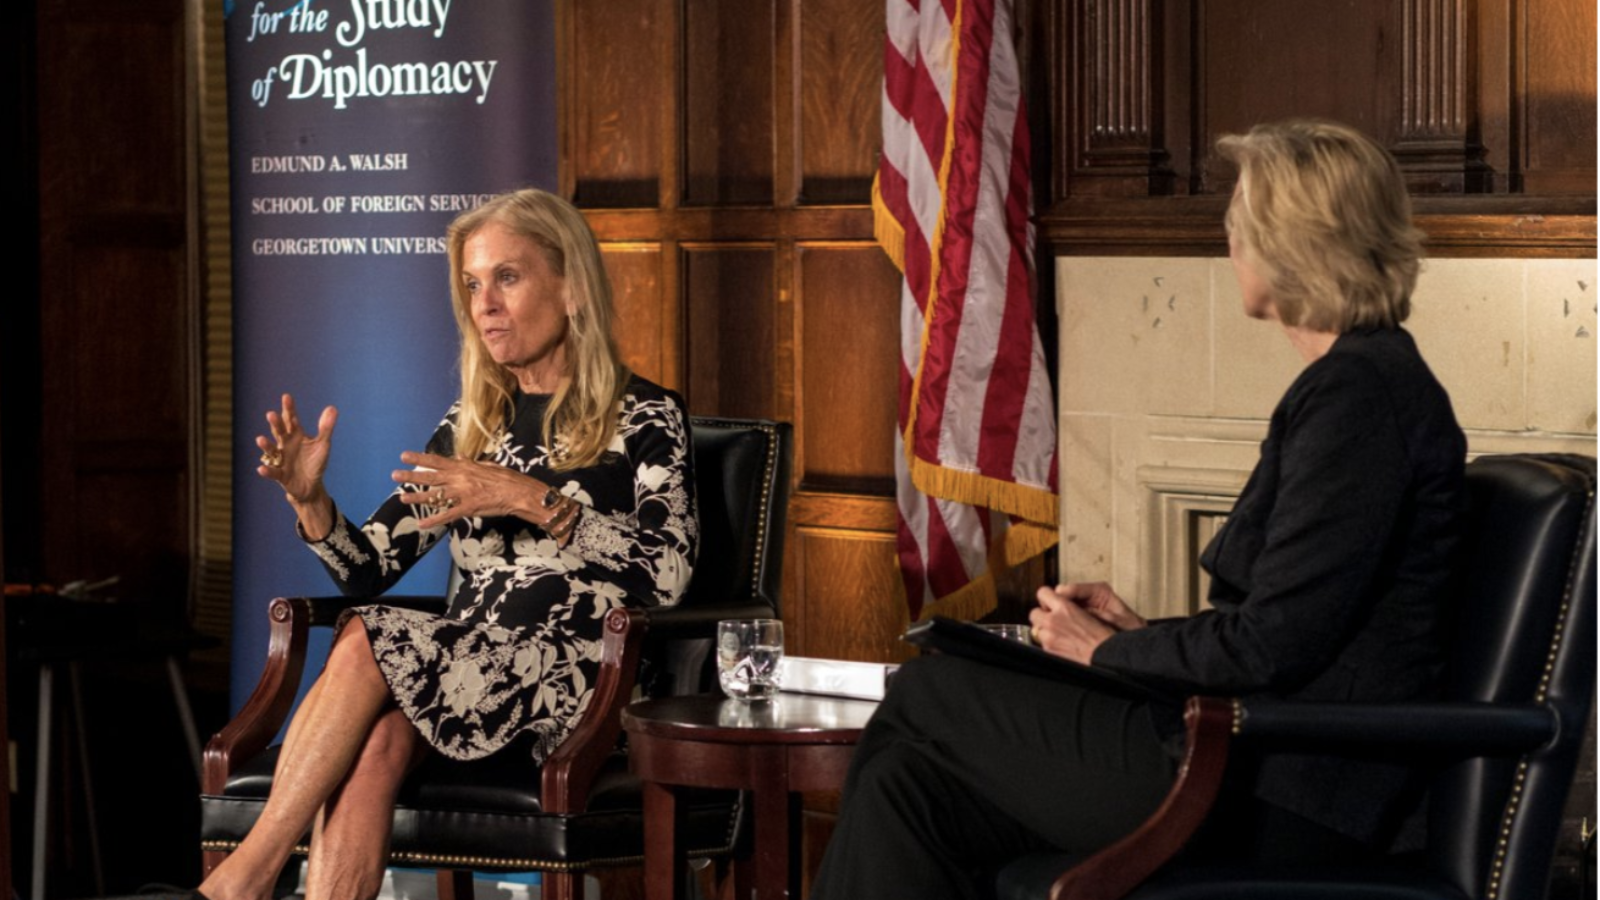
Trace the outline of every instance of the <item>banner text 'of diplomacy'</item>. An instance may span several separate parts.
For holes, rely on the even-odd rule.
[[[286,55],[278,66],[271,68],[253,93],[259,104],[264,106],[270,97],[271,84],[275,79],[284,81],[289,101],[318,97],[334,101],[333,109],[347,109],[349,99],[393,96],[466,94],[477,88],[476,103],[485,103],[497,60],[482,60],[426,63],[368,64],[366,48],[357,49],[354,65],[331,65],[332,50],[323,50],[322,58],[306,53]]]

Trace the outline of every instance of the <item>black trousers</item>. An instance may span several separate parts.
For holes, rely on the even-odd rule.
[[[972,898],[982,896],[979,881],[1004,862],[1031,849],[1097,850],[1131,831],[1158,807],[1175,777],[1176,762],[1166,751],[1148,706],[950,656],[916,658],[900,670],[890,692],[863,735],[846,782],[840,816],[811,895],[814,900],[871,900],[875,898]]]

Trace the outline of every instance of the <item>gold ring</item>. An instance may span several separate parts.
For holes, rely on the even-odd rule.
[[[269,450],[262,452],[260,458],[260,462],[265,466],[275,468],[281,466],[283,460],[280,452]]]

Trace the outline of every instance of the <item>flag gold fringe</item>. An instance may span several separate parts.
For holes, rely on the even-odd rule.
[[[908,454],[909,468],[914,486],[925,495],[995,510],[1031,521],[1056,526],[1059,520],[1057,495],[1052,491],[999,480],[976,473],[946,468]]]
[[[1003,563],[1007,568],[1015,567],[1057,545],[1059,541],[1059,531],[1053,526],[1048,527],[1032,521],[1015,522],[1006,532]]]
[[[902,274],[905,268],[905,235],[903,226],[891,213],[881,196],[879,186],[879,176],[875,173],[872,186],[872,207],[874,215],[874,238]]]
[[[994,610],[999,601],[993,572],[1002,567],[1014,567],[1058,544],[1058,532],[1052,527],[1046,527],[1034,522],[1023,521],[1014,524],[989,547],[987,570],[983,574],[958,590],[931,602],[920,611],[919,621],[935,615],[966,621],[976,620]]]
[[[966,621],[976,620],[996,608],[998,600],[992,571],[986,571],[980,576],[959,589],[924,606],[919,616],[919,622],[935,615]]]

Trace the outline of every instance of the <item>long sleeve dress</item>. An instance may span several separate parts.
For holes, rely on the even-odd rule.
[[[511,422],[481,458],[544,481],[585,507],[566,548],[538,527],[516,517],[474,517],[429,529],[418,528],[419,512],[397,499],[403,485],[358,529],[338,512],[330,535],[310,545],[345,595],[374,595],[386,590],[449,532],[452,559],[460,584],[443,616],[380,605],[359,606],[347,612],[343,625],[356,616],[366,629],[378,666],[401,710],[431,746],[447,757],[465,760],[490,755],[526,733],[540,762],[568,735],[589,704],[600,660],[603,617],[613,607],[671,606],[688,585],[698,539],[688,427],[681,397],[635,376],[619,406],[619,427],[614,441],[596,465],[558,473],[549,469],[550,451],[541,441],[542,416],[550,397],[517,393]],[[457,407],[451,408],[427,445],[430,454],[453,454]]]

